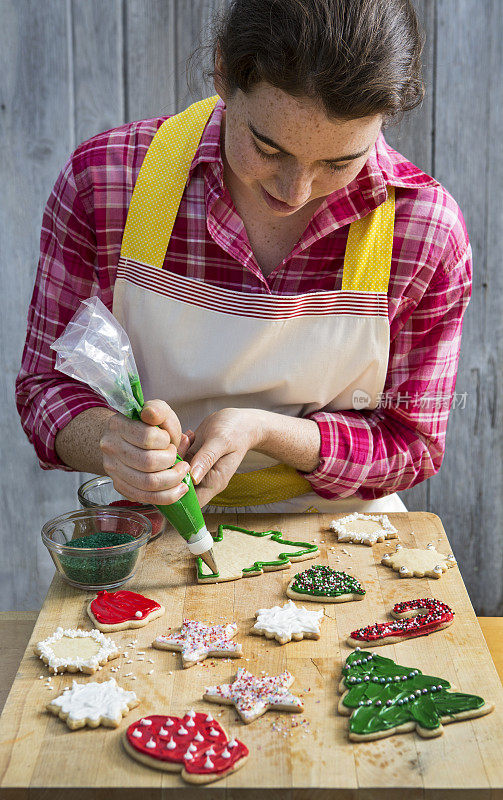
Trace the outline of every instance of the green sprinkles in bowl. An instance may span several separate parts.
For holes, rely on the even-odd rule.
[[[128,551],[121,554],[114,553],[107,557],[105,548],[114,547],[136,541],[135,537],[129,534],[101,531],[87,536],[83,536],[68,542],[68,547],[97,550],[102,548],[103,552],[98,559],[93,552],[93,557],[86,558],[84,554],[80,556],[74,556],[63,554],[59,556],[60,563],[68,579],[80,584],[99,585],[116,582],[126,578],[132,571],[138,557],[138,550]]]
[[[294,599],[298,598],[315,601],[319,598],[329,602],[340,602],[363,599],[365,591],[357,579],[347,573],[334,570],[330,566],[320,565],[315,565],[304,571],[296,574],[287,589],[287,595]]]

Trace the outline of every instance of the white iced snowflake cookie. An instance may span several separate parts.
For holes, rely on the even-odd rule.
[[[77,629],[65,629],[58,627],[54,634],[39,642],[34,648],[35,654],[39,656],[53,673],[70,672],[80,672],[88,674],[92,674],[101,666],[121,654],[114,641],[96,629],[89,631]]]
[[[433,544],[427,545],[426,549],[416,548],[405,548],[401,545],[397,544],[395,553],[388,553],[383,556],[381,560],[382,564],[389,567],[398,572],[399,576],[404,578],[411,577],[427,577],[439,579],[446,570],[456,565],[455,559],[452,553],[446,556],[438,552]]]
[[[67,687],[61,695],[47,704],[47,710],[64,720],[72,731],[86,726],[95,728],[101,725],[108,727],[117,727],[128,711],[138,705],[139,701],[135,692],[122,689],[112,677],[109,681],[81,683],[74,680],[71,688]]]
[[[324,613],[323,609],[308,610],[304,607],[297,606],[290,599],[285,605],[259,609],[256,613],[257,620],[251,632],[259,635],[263,635],[267,638],[275,638],[281,645],[293,640],[297,641],[305,638],[320,639],[320,626]]]
[[[339,542],[347,542],[363,544],[370,546],[378,542],[382,542],[388,539],[397,538],[398,532],[385,514],[377,515],[362,514],[355,512],[340,519],[331,521],[329,528],[336,533]]]

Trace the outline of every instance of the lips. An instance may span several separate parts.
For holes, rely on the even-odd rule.
[[[261,186],[262,193],[265,200],[269,207],[274,210],[286,213],[290,213],[295,211],[301,208],[301,205],[296,206],[292,206],[279,200],[273,196],[266,190]]]

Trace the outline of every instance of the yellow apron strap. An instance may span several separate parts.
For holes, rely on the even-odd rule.
[[[185,188],[190,167],[200,141],[205,126],[219,98],[214,96],[191,105],[188,109],[164,122],[155,135],[149,147],[138,176],[129,207],[121,248],[121,257],[155,267],[162,268],[181,199]]]
[[[354,222],[350,226],[345,254],[343,271],[342,290],[379,293],[387,293],[389,281],[393,243],[395,208],[395,196],[394,187],[388,186],[388,198],[372,212],[365,217]]]
[[[291,498],[303,495],[312,490],[311,484],[293,468],[284,464],[280,464],[246,473],[235,473],[225,490],[211,500],[209,504],[221,507],[237,507],[259,505],[281,502]]]

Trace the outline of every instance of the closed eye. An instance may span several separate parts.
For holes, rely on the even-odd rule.
[[[275,153],[268,153],[264,152],[261,148],[259,148],[255,140],[252,138],[253,144],[256,151],[263,159],[268,160],[277,160],[287,156],[283,153],[279,152]],[[324,166],[328,168],[331,172],[340,172],[346,170],[350,163],[343,164],[339,164],[328,162],[324,162]]]

